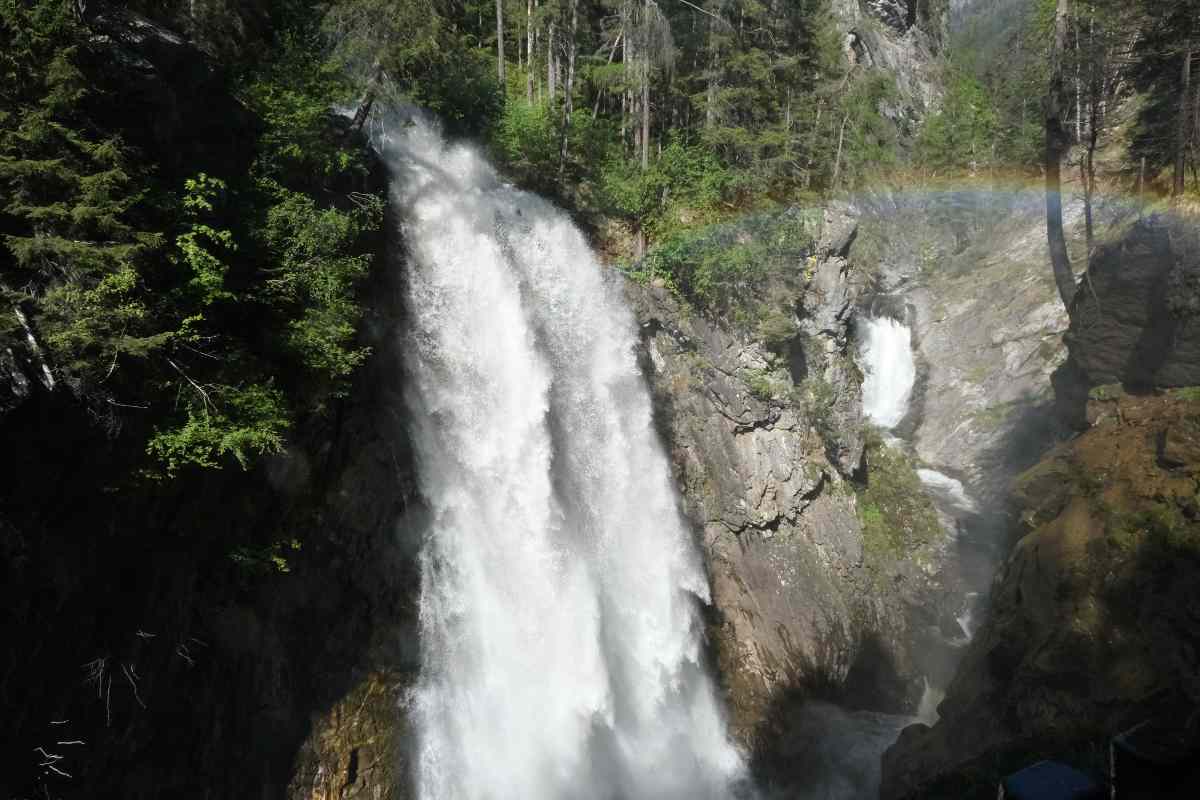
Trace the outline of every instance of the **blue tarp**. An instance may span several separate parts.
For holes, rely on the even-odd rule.
[[[1042,761],[1004,778],[1002,784],[1005,800],[1087,800],[1104,796],[1100,786],[1086,775],[1071,767],[1058,762]]]

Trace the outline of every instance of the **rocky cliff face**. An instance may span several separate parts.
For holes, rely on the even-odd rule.
[[[870,251],[880,253],[875,288],[880,307],[906,317],[913,329],[918,358],[918,386],[904,431],[911,434],[919,460],[962,480],[976,500],[993,513],[1004,509],[1010,480],[1049,447],[1056,433],[1049,377],[1066,357],[1062,339],[1069,320],[1056,295],[1048,267],[1041,194],[1022,192],[979,190],[903,193],[878,192],[861,200]],[[1067,210],[1068,229],[1077,233],[1081,204],[1069,203]]]
[[[944,44],[948,21],[948,9],[941,3],[923,0],[835,0],[831,7],[843,37],[843,46],[850,64],[865,68],[878,68],[895,80],[898,100],[880,110],[907,136],[914,134],[925,115],[937,108],[941,97],[941,82],[936,58]]]
[[[1200,377],[1191,319],[1196,307],[1194,227],[1176,217],[1156,215],[1116,221],[1107,243],[1096,253],[1075,301],[1065,341],[1070,354],[1053,375],[1058,404],[1083,433],[1057,447],[1015,482],[1019,539],[996,579],[989,620],[972,644],[940,710],[943,718],[931,729],[919,725],[907,730],[885,758],[884,797],[990,797],[999,776],[1045,757],[1059,757],[1103,775],[1107,738],[1148,718],[1182,723],[1197,705],[1195,646],[1200,627],[1190,588],[1198,578],[1200,529],[1195,438],[1200,411],[1194,388],[1172,389]]]
[[[753,332],[690,312],[663,289],[633,285],[628,290],[642,327],[647,367],[656,398],[659,420],[672,454],[687,513],[699,528],[713,587],[714,616],[712,626],[719,670],[728,692],[734,735],[753,750],[765,771],[784,786],[797,778],[779,765],[789,743],[780,734],[803,701],[818,696],[844,696],[852,686],[859,703],[897,710],[915,707],[925,669],[919,649],[920,630],[937,625],[927,599],[937,591],[938,542],[908,542],[892,551],[864,539],[853,481],[869,480],[876,465],[864,457],[860,372],[854,362],[851,330],[863,283],[847,259],[856,227],[846,208],[825,212],[825,233],[813,257],[771,291],[787,293],[791,331],[770,348]]]
[[[1107,738],[1150,717],[1185,720],[1200,701],[1200,669],[1195,644],[1200,638],[1200,609],[1194,588],[1200,577],[1200,405],[1193,390],[1135,398],[1113,388],[1097,394],[1091,405],[1092,428],[1056,449],[1018,481],[1016,493],[1026,531],[998,575],[990,618],[972,646],[940,709],[943,716],[935,727],[912,726],[886,755],[884,797],[993,797],[998,777],[1042,758],[1060,757],[1103,774]]]
[[[1071,358],[1054,377],[1061,414],[1077,427],[1085,424],[1084,411],[1089,388],[1120,382],[1132,388],[1200,386],[1200,326],[1195,319],[1200,310],[1200,239],[1194,219],[1167,212],[1133,220],[1096,252],[1075,300],[1070,329],[1066,337]]]

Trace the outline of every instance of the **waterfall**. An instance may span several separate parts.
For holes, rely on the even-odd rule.
[[[975,502],[966,492],[962,482],[933,469],[919,468],[916,472],[923,485],[927,487],[933,495],[948,507],[957,511],[973,513],[978,511],[978,507]]]
[[[863,388],[863,410],[868,419],[883,428],[893,428],[901,421],[907,412],[916,373],[911,344],[911,332],[907,326],[889,317],[868,317],[859,322],[860,351],[865,373]]]
[[[417,117],[381,139],[407,248],[408,325],[405,355],[412,431],[430,523],[420,554],[422,671],[410,701],[417,737],[417,791],[424,800],[483,798],[614,800],[730,797],[744,774],[743,760],[730,742],[704,661],[698,604],[710,596],[694,538],[680,516],[667,460],[655,436],[650,399],[635,360],[635,321],[577,228],[552,204],[505,183],[472,147],[445,143],[435,125]]]

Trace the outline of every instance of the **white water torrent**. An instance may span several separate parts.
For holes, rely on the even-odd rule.
[[[966,492],[962,482],[938,471],[926,468],[920,468],[915,471],[922,483],[938,498],[951,508],[963,512],[973,513],[979,510],[975,502]]]
[[[911,343],[911,332],[907,326],[889,317],[868,317],[860,320],[860,352],[865,374],[863,389],[863,410],[869,420],[885,429],[895,428],[905,416],[915,380],[916,372]]]
[[[419,119],[382,138],[409,256],[407,353],[413,434],[431,523],[421,554],[421,675],[411,701],[418,736],[417,790],[423,800],[484,799],[660,800],[732,797],[746,770],[727,734],[711,681],[704,669],[698,603],[709,599],[707,583],[693,538],[680,516],[667,462],[652,427],[650,398],[635,361],[635,322],[582,236],[566,215],[544,200],[503,183],[474,148],[445,144],[435,126]]]

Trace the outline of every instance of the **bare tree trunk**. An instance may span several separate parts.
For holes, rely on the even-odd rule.
[[[569,134],[573,109],[573,84],[575,72],[578,0],[570,0],[570,25],[567,54],[567,72],[564,90],[564,101],[560,144],[559,181],[563,181],[568,152]]]
[[[555,99],[556,89],[556,69],[557,67],[555,57],[555,24],[553,20],[548,25],[546,52],[547,52],[547,95],[549,103],[553,105]]]
[[[1081,40],[1078,19],[1072,19],[1075,36],[1075,63],[1074,67],[1075,97],[1075,141],[1079,142],[1083,141],[1083,113],[1081,65],[1083,58],[1081,51]]]
[[[709,39],[711,50],[708,73],[706,82],[705,123],[705,129],[711,129],[716,121],[716,108],[718,85],[719,49],[713,41],[716,29],[714,20],[709,20]]]
[[[1057,0],[1055,20],[1055,32],[1050,55],[1050,80],[1046,99],[1045,182],[1047,239],[1055,282],[1064,305],[1069,311],[1076,291],[1076,284],[1063,229],[1061,189],[1061,160],[1069,144],[1062,118],[1063,72],[1063,58],[1070,8],[1069,0]]]
[[[541,31],[539,27],[534,27],[534,52],[537,52],[540,48]],[[540,105],[543,99],[543,87],[541,78],[537,77],[537,103]],[[534,6],[535,10],[540,9],[540,0],[534,0]],[[534,59],[530,58],[531,68],[531,74],[533,70],[532,66]]]
[[[621,30],[614,41],[609,53],[606,64],[611,64],[615,54],[625,31]],[[600,105],[604,92],[602,88],[597,91],[591,117],[594,122],[597,118]]]
[[[527,0],[526,37],[526,96],[527,104],[532,105],[533,101],[534,44],[533,37],[533,0]]]
[[[377,60],[374,65],[369,83],[357,109],[350,128],[347,130],[347,134],[359,131],[366,122],[377,96],[380,81],[383,75],[382,64]]]
[[[837,188],[841,170],[841,159],[844,140],[844,134],[848,119],[848,113],[844,115],[839,132],[838,140],[835,158],[834,170],[832,178],[832,187]]]
[[[505,67],[504,44],[503,5],[503,0],[495,0],[496,16],[497,45],[498,71],[498,79],[503,91],[506,82],[506,72]]]
[[[642,147],[641,156],[641,166],[643,171],[648,169],[649,155],[650,129],[650,75],[649,64],[647,63],[644,70],[641,92],[642,129],[641,138]]]
[[[1189,37],[1185,44],[1182,58],[1180,99],[1175,148],[1175,159],[1172,194],[1176,196],[1181,195],[1184,191],[1187,145],[1189,138],[1189,130],[1191,78],[1191,63],[1193,52],[1193,40]]]

